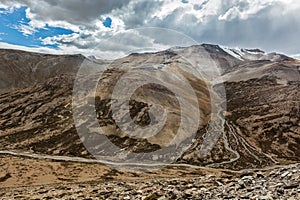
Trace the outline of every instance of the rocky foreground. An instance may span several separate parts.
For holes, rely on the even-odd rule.
[[[155,178],[117,181],[110,181],[106,180],[73,184],[56,184],[37,186],[10,188],[0,188],[0,199],[137,199],[152,200],[157,199],[161,200],[168,199],[259,199],[263,200],[272,199],[300,199],[300,164],[262,170],[241,171],[224,174],[207,174],[202,176],[181,178]]]

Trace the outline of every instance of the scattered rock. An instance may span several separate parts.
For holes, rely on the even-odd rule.
[[[11,174],[10,173],[6,173],[4,176],[0,177],[0,182],[3,182],[10,178],[11,178]]]
[[[0,188],[1,197],[8,199],[15,199],[16,197],[24,199],[49,199],[53,198],[64,199],[121,199],[154,200],[185,199],[256,199],[261,200],[284,199],[300,199],[300,188],[299,184],[300,168],[300,164],[297,164],[284,167],[284,171],[280,168],[260,172],[264,175],[264,179],[260,178],[257,174],[247,175],[241,176],[237,174],[228,179],[223,177],[214,176],[214,178],[208,178],[209,176],[186,177],[154,179],[142,179],[123,181],[111,181],[101,182],[83,183],[77,184],[73,183],[52,185],[33,186],[22,188]],[[216,182],[222,182],[222,186]],[[287,179],[288,174],[292,175]],[[286,172],[286,176],[281,175]]]

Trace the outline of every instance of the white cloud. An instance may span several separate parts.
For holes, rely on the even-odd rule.
[[[245,0],[243,1],[236,1],[232,7],[227,10],[224,14],[219,16],[218,19],[221,20],[233,20],[238,18],[239,19],[245,20],[249,18],[250,16],[254,16],[259,12],[268,7],[273,6],[276,4],[280,3],[284,3],[287,1],[277,0]]]
[[[157,51],[166,49],[171,47],[171,45],[163,45],[156,41],[151,37],[151,30],[143,30],[149,32],[148,36],[144,36],[148,33],[141,34],[142,31],[136,30],[132,30],[117,34],[113,38],[109,38],[105,40],[100,40],[94,44],[93,48],[78,48],[79,44],[75,45],[71,45],[68,43],[77,42],[75,38],[79,36],[75,34],[59,36],[51,38],[53,40],[48,39],[43,41],[46,44],[55,44],[60,42],[60,49],[54,49],[47,47],[27,47],[16,45],[9,44],[4,42],[0,42],[0,49],[11,49],[22,50],[32,52],[36,52],[52,54],[81,54],[87,56],[93,55],[101,59],[113,59],[118,58],[124,56],[128,53],[139,51],[143,52],[148,51]],[[83,43],[80,45],[84,45]]]
[[[23,5],[17,2],[11,1],[2,1],[4,2],[0,2],[0,8],[4,9],[4,11],[0,11],[0,14],[6,14],[13,13],[15,9],[19,8]]]
[[[296,59],[300,60],[300,54],[294,54],[296,55],[291,55],[291,57]]]
[[[31,35],[36,32],[37,32],[37,29],[36,29],[31,26],[26,25],[22,24],[21,25],[16,27],[17,30],[22,33],[26,36]]]
[[[9,44],[4,42],[0,42],[0,49],[11,49],[27,51],[32,52],[46,53],[53,54],[67,54],[61,50],[56,50],[51,48],[43,47],[26,47],[18,45]]]

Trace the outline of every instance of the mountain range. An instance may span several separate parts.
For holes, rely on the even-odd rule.
[[[177,156],[173,163],[237,170],[270,166],[281,164],[298,163],[300,158],[300,61],[281,54],[264,52],[258,49],[235,49],[209,44],[202,44],[189,47],[176,47],[160,52],[132,54],[120,59],[109,61],[86,58],[81,55],[50,55],[11,50],[0,50],[0,150],[95,159],[95,155],[110,156],[105,152],[99,151],[109,147],[107,142],[99,144],[99,148],[88,149],[82,141],[89,140],[78,134],[78,130],[90,132],[100,125],[103,135],[112,143],[124,152],[140,154],[154,152],[167,147],[169,144],[176,145],[176,141],[190,141]],[[143,135],[149,136],[143,138],[126,134],[123,130],[132,126],[125,118],[126,113],[119,112],[122,128],[117,122],[113,113],[112,103],[114,99],[112,94],[120,78],[126,74],[135,74],[131,71],[144,71],[158,75],[162,72],[169,75],[162,80],[168,80],[184,98],[190,99],[189,94],[181,83],[183,76],[192,87],[197,99],[191,99],[190,112],[182,113],[183,106],[174,92],[164,85],[150,83],[138,88],[129,99],[130,115],[135,125],[145,127]],[[74,92],[74,81],[79,79],[77,73],[84,63],[92,63],[100,69],[101,75],[94,96],[85,95],[87,101],[90,97],[94,103],[98,125],[87,122],[78,124],[73,113],[81,110],[81,104],[74,106],[72,99]],[[211,151],[204,156],[199,156],[208,133],[216,106],[214,92],[223,94],[222,115],[224,119],[221,123],[222,129],[211,130],[217,137]],[[167,112],[164,125],[160,131],[154,135],[156,125],[160,125],[161,116],[151,116],[150,109],[155,105],[161,105]],[[189,123],[185,130],[181,130],[181,135],[177,137],[176,134],[180,128],[182,117]],[[132,75],[126,85],[147,77],[142,75]],[[97,74],[89,73],[84,79],[81,90],[85,89],[85,83],[94,78]],[[196,130],[194,137],[190,140],[189,128]],[[199,110],[199,119],[195,110]],[[171,156],[167,152],[166,157]],[[109,152],[115,154],[120,152]]]

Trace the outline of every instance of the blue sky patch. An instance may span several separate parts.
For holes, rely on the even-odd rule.
[[[108,17],[103,21],[103,25],[108,28],[110,28],[112,23],[112,19]]]
[[[29,47],[39,47],[43,46],[55,48],[59,47],[56,45],[46,45],[42,44],[42,39],[53,36],[59,35],[66,34],[66,35],[74,33],[74,31],[62,28],[56,27],[52,27],[46,24],[44,28],[36,29],[30,34],[24,35],[20,30],[22,26],[29,26],[30,19],[27,18],[25,12],[28,7],[25,6],[20,8],[16,9],[12,13],[6,12],[2,9],[0,12],[0,24],[1,42]]]

